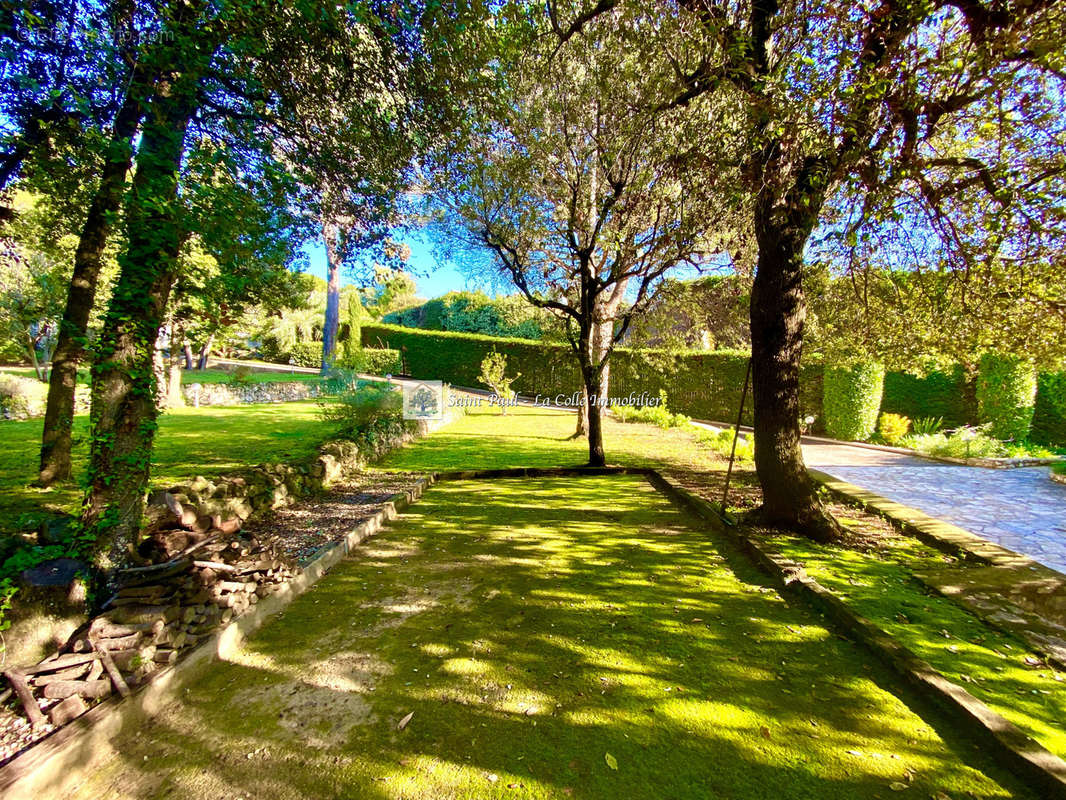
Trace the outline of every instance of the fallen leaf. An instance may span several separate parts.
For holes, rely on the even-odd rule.
[[[771,735],[770,729],[766,726],[762,726],[760,729],[760,733],[763,738],[770,739]]]
[[[397,726],[398,730],[403,730],[409,723],[413,717],[414,712],[410,712],[400,720]]]
[[[487,780],[491,783],[495,783],[499,780],[498,775],[494,774],[491,774],[487,775]]]
[[[613,770],[618,770],[618,764],[616,758],[611,754],[608,751],[605,755],[605,761],[608,767]]]
[[[894,791],[901,791],[905,790],[909,788],[908,784],[901,782],[896,781],[889,784],[889,788]]]

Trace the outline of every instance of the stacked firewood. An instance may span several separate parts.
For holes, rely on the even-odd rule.
[[[283,586],[294,575],[294,567],[275,544],[242,534],[239,521],[204,520],[194,515],[184,515],[179,502],[168,503],[170,527],[156,525],[141,547],[141,553],[156,562],[119,572],[116,592],[103,606],[103,612],[74,633],[60,652],[36,665],[3,673],[35,728],[47,720],[58,727],[85,712],[89,703],[117,692],[123,695],[160,669],[176,662],[182,651],[195,646],[219,628]]]

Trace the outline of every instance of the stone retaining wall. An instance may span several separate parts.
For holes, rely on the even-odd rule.
[[[247,404],[276,403],[316,398],[320,393],[319,383],[306,381],[281,381],[267,383],[252,383],[244,385],[217,383],[193,383],[182,386],[182,396],[187,404],[195,407],[204,406],[227,406]]]

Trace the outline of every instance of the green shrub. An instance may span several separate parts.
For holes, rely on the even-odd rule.
[[[320,413],[325,421],[337,427],[338,435],[354,438],[368,430],[373,424],[384,421],[402,421],[402,394],[387,383],[354,379],[350,373],[335,371],[324,383],[326,394],[319,402]]]
[[[482,360],[479,378],[480,382],[490,388],[499,400],[501,414],[506,414],[506,402],[511,400],[516,396],[511,387],[515,381],[522,376],[520,372],[512,376],[507,376],[507,360],[505,356],[494,350]]]
[[[322,362],[323,348],[322,342],[309,341],[311,342],[297,342],[291,347],[288,355],[291,360],[286,359],[284,363],[291,363],[296,366],[305,367],[316,368],[320,367]]]
[[[43,413],[47,392],[47,384],[37,380],[4,373],[0,373],[0,417],[10,419],[23,419],[33,416],[38,416]]]
[[[697,439],[700,443],[710,447],[715,452],[728,459],[733,450],[734,427],[723,429],[707,430],[699,435]],[[735,454],[735,461],[754,462],[754,443],[751,438],[742,434],[737,438]]]
[[[879,425],[879,433],[882,439],[889,445],[894,445],[898,443],[902,437],[906,435],[912,422],[905,416],[886,412],[881,414]]]
[[[981,356],[977,384],[977,393],[980,421],[989,425],[990,434],[995,438],[1003,440],[1023,441],[1028,437],[1034,414],[1037,388],[1037,378],[1035,370],[1029,362],[1017,356],[988,352]]]
[[[229,375],[226,382],[229,386],[242,387],[247,386],[255,382],[251,368],[242,365],[235,368]]]
[[[692,420],[687,416],[669,411],[667,403],[666,391],[660,390],[657,403],[644,406],[630,406],[626,405],[612,406],[612,411],[615,417],[623,422],[642,423],[653,424],[665,429],[689,426]]]
[[[884,376],[883,365],[872,363],[856,363],[850,367],[837,366],[825,368],[823,404],[826,431],[833,437],[848,441],[867,441],[874,432],[881,404]]]
[[[366,347],[362,349],[364,360],[362,370],[367,373],[375,375],[387,375],[400,374],[402,370],[401,354],[398,350]]]
[[[881,410],[906,416],[913,420],[920,418],[939,417],[952,427],[968,424],[976,421],[976,408],[973,397],[973,388],[962,366],[956,365],[949,369],[931,371],[923,375],[900,372],[886,372]]]
[[[943,417],[924,417],[914,419],[912,423],[912,430],[914,434],[919,435],[934,434],[940,431],[944,425],[944,421]]]
[[[1030,437],[1036,443],[1053,446],[1066,446],[1066,371],[1040,373],[1039,377]]]

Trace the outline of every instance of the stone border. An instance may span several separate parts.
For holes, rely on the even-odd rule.
[[[847,482],[814,468],[808,468],[808,473],[818,483],[824,486],[836,497],[846,502],[858,505],[864,509],[884,516],[899,525],[904,531],[932,547],[949,555],[958,556],[988,565],[1019,568],[1023,567],[1040,566],[1035,560],[984,539],[971,532]]]
[[[1049,478],[1054,482],[1066,485],[1066,473],[1061,473],[1051,470],[1049,473]]]
[[[77,775],[110,755],[109,741],[127,727],[139,724],[179,698],[182,688],[190,683],[212,662],[233,653],[247,637],[307,590],[354,548],[373,535],[415,501],[437,480],[431,475],[419,479],[411,490],[391,496],[376,514],[359,525],[344,538],[324,549],[281,589],[229,623],[193,649],[176,664],[154,673],[148,681],[126,698],[115,695],[35,744],[0,768],[0,795],[6,800],[36,800],[43,797],[54,797]]]
[[[751,559],[758,568],[773,578],[779,589],[798,596],[863,645],[928,699],[950,715],[963,731],[968,731],[1028,785],[1040,789],[1047,798],[1066,799],[1066,763],[964,689],[950,681],[872,622],[854,611],[842,600],[809,576],[799,564],[767,550],[726,522],[709,502],[689,492],[653,470],[649,477],[651,483],[679,506],[697,515]]]
[[[653,469],[617,467],[590,468],[564,467],[481,470],[435,473],[419,479],[413,489],[392,496],[378,513],[321,553],[282,589],[213,635],[177,664],[158,672],[128,698],[112,697],[0,768],[0,792],[6,800],[31,800],[57,792],[75,776],[111,755],[108,742],[123,729],[153,716],[180,696],[181,689],[213,661],[233,653],[247,637],[306,590],[352,550],[422,496],[427,487],[447,481],[570,476],[640,475],[673,503],[706,522],[773,579],[780,589],[800,597],[863,645],[982,742],[1022,780],[1044,792],[1046,797],[1066,800],[1066,763],[961,687],[953,683],[808,575],[797,563],[765,550],[722,518],[711,503],[691,493]]]

